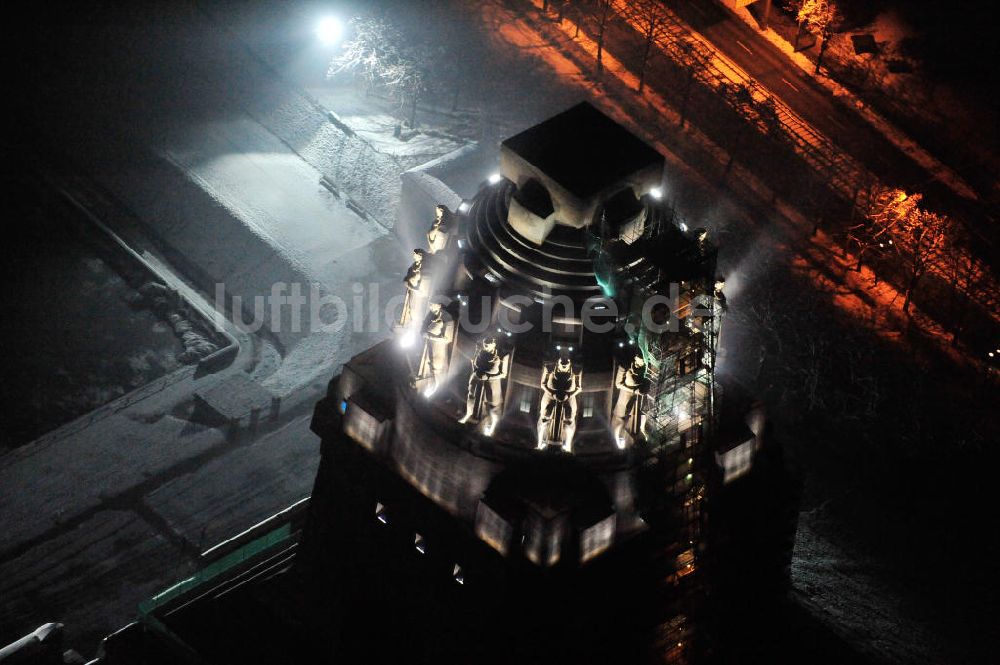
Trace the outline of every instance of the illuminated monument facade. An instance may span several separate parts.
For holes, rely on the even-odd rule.
[[[726,302],[707,232],[678,225],[661,197],[662,155],[586,103],[502,142],[501,170],[455,212],[439,207],[425,246],[415,250],[395,337],[351,359],[316,410],[313,427],[325,443],[312,509],[316,531],[310,546],[358,616],[343,647],[361,659],[374,650],[389,658],[414,652],[467,662],[632,661],[653,654],[658,661],[685,662],[698,648],[692,617],[703,610],[702,559],[708,556],[708,505],[713,491],[747,472],[762,444],[763,422],[757,411],[723,428],[714,369]],[[422,626],[411,639],[388,645],[377,635],[414,622]],[[402,588],[409,611],[396,612]]]
[[[404,278],[405,297],[392,337],[351,359],[315,408],[311,427],[322,439],[322,459],[306,514],[291,510],[218,547],[211,566],[145,602],[139,622],[109,638],[107,663],[609,663],[739,662],[745,646],[761,643],[755,627],[771,618],[787,577],[795,515],[779,456],[764,437],[762,410],[727,393],[724,410],[715,365],[726,304],[707,232],[680,224],[659,195],[664,161],[656,151],[585,103],[503,142],[500,171],[455,211],[438,206],[432,222],[413,234],[427,242],[414,250]]]

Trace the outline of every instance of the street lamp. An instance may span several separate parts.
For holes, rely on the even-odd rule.
[[[316,35],[320,42],[326,46],[332,46],[339,42],[344,32],[344,27],[342,21],[335,17],[325,17],[317,24]]]

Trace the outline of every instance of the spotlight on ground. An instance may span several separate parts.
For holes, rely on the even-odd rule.
[[[343,34],[344,28],[343,24],[337,17],[326,17],[319,22],[316,29],[316,35],[320,42],[327,46],[332,46],[339,42]]]

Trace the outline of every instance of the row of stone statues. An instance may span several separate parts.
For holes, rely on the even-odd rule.
[[[412,255],[413,260],[404,277],[405,297],[398,323],[399,327],[404,329],[412,325],[414,312],[421,312],[423,302],[426,298],[429,290],[426,283],[425,274],[425,261],[428,256],[437,254],[445,249],[450,238],[453,227],[452,213],[443,205],[436,206],[435,218],[426,235],[428,250],[418,248],[414,249]]]
[[[578,411],[577,397],[581,391],[583,377],[569,356],[561,355],[552,364],[543,364],[540,381],[541,397],[537,425],[537,445],[540,450],[555,445],[571,453],[577,427]],[[502,352],[495,337],[490,336],[480,340],[472,357],[467,389],[465,414],[459,419],[459,423],[479,422],[481,431],[489,437],[493,434],[503,414],[504,382],[509,372],[511,352]],[[648,391],[645,363],[641,354],[636,354],[628,367],[618,368],[615,378],[616,397],[610,420],[612,435],[619,448],[644,436],[645,422],[645,398]],[[447,316],[441,304],[432,301],[427,304],[427,313],[420,326],[423,348],[413,381],[414,387],[426,397],[432,397],[447,375],[451,344],[454,339],[454,321]],[[403,279],[406,293],[398,328],[407,336],[415,332],[414,318],[420,316],[429,292],[425,270],[427,257],[444,251],[453,228],[452,213],[443,206],[438,206],[435,219],[427,234],[428,250],[414,249],[412,263]]]
[[[579,411],[577,398],[582,388],[581,371],[575,368],[571,358],[562,355],[554,363],[544,365],[540,382],[541,398],[537,423],[537,447],[541,450],[553,445],[561,446],[566,452],[572,452]],[[500,420],[504,402],[503,381],[509,373],[510,353],[501,354],[496,337],[486,337],[478,345],[472,358],[466,398],[466,410],[459,423],[481,422],[484,435],[491,436]],[[637,352],[629,366],[617,369],[615,385],[617,394],[610,421],[612,433],[617,447],[624,449],[627,443],[642,439],[645,433],[645,399],[648,392],[644,358]]]

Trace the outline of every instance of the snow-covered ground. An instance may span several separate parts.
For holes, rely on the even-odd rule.
[[[885,562],[843,542],[826,537],[816,530],[811,513],[803,513],[800,517],[795,543],[792,567],[792,582],[795,593],[824,622],[848,637],[858,648],[879,658],[911,665],[933,665],[948,662],[947,651],[935,637],[934,626],[926,616],[912,616],[898,590],[885,581],[891,574]]]
[[[387,230],[374,222],[360,218],[320,184],[322,174],[285,146],[258,123],[248,118],[204,123],[187,132],[182,139],[164,148],[166,154],[220,204],[312,280],[330,284],[342,277],[330,269],[339,259],[385,234]]]
[[[232,121],[211,122],[191,128],[159,149],[179,168],[250,233],[263,241],[263,246],[305,278],[300,285],[302,294],[311,300],[315,295],[310,286],[318,285],[321,295],[336,294],[351,308],[359,284],[367,299],[373,284],[386,282],[387,275],[406,265],[402,252],[396,265],[381,260],[380,249],[391,243],[388,229],[372,219],[361,217],[319,182],[324,175],[261,125],[248,117]],[[363,348],[343,347],[350,343],[354,313],[350,310],[344,326],[336,330],[321,329],[321,322],[310,320],[311,301],[302,308],[303,335],[296,336],[273,375],[265,378],[262,383],[277,394],[286,395],[322,376],[331,376],[335,367]],[[325,127],[305,148],[318,154],[324,145],[335,156],[338,130]],[[366,330],[368,344],[389,331],[384,325],[381,330]],[[385,127],[379,143],[392,144],[392,127]],[[285,329],[295,326],[289,315],[282,316],[279,323]],[[391,295],[391,286],[385,285],[383,302]],[[368,125],[370,135],[379,125],[377,121]],[[287,340],[286,330],[278,330],[279,336]]]
[[[404,165],[418,165],[450,152],[465,144],[455,139],[438,135],[433,135],[417,130],[403,130],[399,137],[395,136],[395,129],[400,123],[399,119],[386,113],[372,112],[370,105],[368,109],[354,107],[349,114],[338,113],[339,118],[375,149],[381,153],[395,157]],[[324,88],[312,88],[310,92],[326,106],[332,109],[340,108],[340,99],[354,92],[340,88]]]

